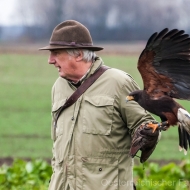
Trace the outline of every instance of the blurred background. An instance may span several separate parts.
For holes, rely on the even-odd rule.
[[[43,41],[43,40],[47,42],[54,27],[61,22],[68,19],[74,19],[80,21],[89,28],[93,37],[94,41],[103,42],[124,42],[122,43],[145,40],[154,32],[167,27],[171,29],[176,28],[182,29],[189,33],[190,29],[190,24],[188,15],[190,8],[189,0],[161,0],[157,1],[145,0],[103,0],[105,1],[98,0],[89,2],[88,0],[82,0],[78,1],[74,0],[27,0],[1,0],[0,3],[1,10],[0,15],[0,42],[4,43],[13,42],[31,43]]]
[[[51,89],[54,82],[58,76],[56,69],[47,63],[49,51],[39,51],[38,49],[48,44],[52,31],[56,25],[65,20],[70,19],[74,19],[84,24],[90,31],[95,45],[103,46],[104,50],[98,53],[103,59],[106,65],[121,69],[132,75],[142,89],[143,87],[142,80],[136,68],[139,55],[145,46],[147,40],[152,33],[161,31],[164,28],[185,30],[186,33],[190,34],[190,24],[189,15],[190,5],[189,0],[98,0],[91,1],[86,0],[0,0],[0,115],[0,189],[6,190],[25,189],[46,190],[48,185],[50,176],[52,172],[50,165],[52,144],[50,133],[51,117]],[[190,189],[190,167],[189,152],[186,157],[183,153],[178,151],[178,132],[177,127],[172,127],[167,131],[162,133],[162,137],[144,169],[139,163],[138,158],[134,160],[137,166],[134,170],[134,174],[139,190],[149,189],[170,190],[175,190]],[[179,102],[190,112],[190,103],[186,101]],[[164,176],[165,182],[153,186],[153,182],[162,181]],[[14,163],[11,169],[3,166],[7,165],[11,166],[14,160],[21,160]],[[141,184],[140,181],[145,179],[147,183]]]
[[[142,88],[142,80],[136,68],[139,55],[151,34],[164,28],[172,29],[176,28],[185,30],[187,34],[190,33],[190,28],[189,15],[190,5],[189,0],[161,0],[157,1],[147,0],[94,0],[96,1],[82,0],[78,1],[74,0],[1,0],[0,5],[1,9],[0,14],[0,117],[0,164],[11,162],[15,158],[26,158],[24,159],[36,158],[51,159],[51,152],[52,142],[50,138],[51,108],[51,88],[58,75],[56,70],[52,66],[47,64],[48,52],[38,51],[38,48],[48,44],[53,28],[62,21],[69,19],[75,19],[87,26],[90,31],[95,45],[106,47],[99,54],[107,65],[121,69],[131,74]],[[179,160],[185,157],[182,153],[178,154],[178,146],[177,127],[172,128],[167,132],[163,132],[162,139],[151,158],[154,160],[161,160],[162,162],[169,160]],[[181,103],[190,111],[189,101]]]

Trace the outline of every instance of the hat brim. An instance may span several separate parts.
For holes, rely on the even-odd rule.
[[[67,46],[53,45],[48,45],[50,46],[46,46],[38,49],[41,50],[47,50],[62,49],[86,49],[94,51],[99,51],[105,49],[103,47],[89,46]]]

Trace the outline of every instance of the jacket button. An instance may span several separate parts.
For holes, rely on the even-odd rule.
[[[102,168],[99,168],[99,171],[102,171]]]

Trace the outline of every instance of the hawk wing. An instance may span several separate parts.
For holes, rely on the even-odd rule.
[[[144,50],[142,52],[139,58],[138,63],[138,69],[142,77],[144,85],[144,89],[153,99],[157,99],[165,95],[169,96],[173,98],[190,100],[190,40],[189,35],[185,34],[183,30],[174,29],[170,31],[166,28],[159,33],[154,33],[149,39]]]

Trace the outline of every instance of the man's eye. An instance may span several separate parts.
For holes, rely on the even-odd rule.
[[[58,55],[58,52],[57,51],[53,51],[52,54],[54,55]]]

